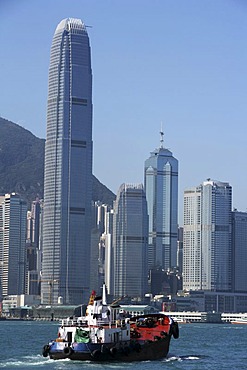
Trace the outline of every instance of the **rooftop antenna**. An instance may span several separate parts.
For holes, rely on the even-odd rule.
[[[163,123],[161,120],[161,125],[160,134],[161,138],[160,136],[160,148],[162,149],[163,148],[164,136],[163,127]]]

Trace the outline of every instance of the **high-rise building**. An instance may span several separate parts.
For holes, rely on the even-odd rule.
[[[13,193],[11,194],[6,194],[0,197],[0,285],[2,288],[2,296],[11,295],[25,294],[25,276],[26,254],[25,244],[26,242],[27,203],[22,200],[18,194]]]
[[[179,227],[178,229],[178,233],[177,250],[177,266],[180,273],[182,274],[183,268],[183,227]]]
[[[68,18],[61,21],[56,28],[52,43],[49,72],[49,82],[47,116],[47,133],[45,153],[44,202],[43,231],[43,251],[41,297],[43,303],[56,303],[59,296],[63,297],[64,303],[78,304],[87,300],[89,295],[91,212],[92,186],[92,82],[91,61],[89,39],[85,25],[81,20]]]
[[[149,269],[160,267],[166,270],[176,267],[177,263],[177,249],[178,227],[178,161],[173,156],[171,151],[163,147],[163,132],[161,132],[161,144],[159,148],[154,150],[145,162],[145,189],[147,201],[149,220],[149,235],[148,258]]]
[[[32,245],[37,248],[39,247],[40,229],[40,218],[42,202],[41,200],[37,198],[36,200],[32,202],[31,211],[31,221],[32,219],[31,226],[31,232],[30,237]]]
[[[148,228],[147,204],[144,190],[141,184],[136,185],[122,184],[118,192],[114,206],[113,223],[113,247],[114,261],[113,265],[114,275],[114,293],[115,297],[119,297],[127,295],[133,297],[143,298],[147,288],[147,281],[148,277],[147,262]]]
[[[104,243],[105,249],[105,258],[104,262],[105,276],[105,281],[108,291],[109,294],[113,295],[114,293],[114,277],[113,262],[114,264],[113,255],[113,218],[114,212],[111,208],[106,214],[105,221],[105,231],[103,235],[102,234],[102,239]]]
[[[231,291],[231,285],[232,241],[231,213],[232,199],[232,188],[228,183],[215,181],[209,179],[196,188],[189,189],[184,192],[184,229],[183,252],[183,289],[191,290]]]
[[[28,211],[27,216],[27,236],[26,240],[27,258],[27,266],[26,289],[26,294],[40,294],[40,274],[41,270],[40,268],[41,254],[40,235],[42,208],[43,201],[42,201],[37,198],[36,200],[32,202],[31,211]]]
[[[233,291],[241,293],[246,293],[247,291],[247,231],[247,212],[242,212],[235,210],[232,213],[233,236],[232,241],[233,239],[233,254],[232,252],[233,260],[232,264],[233,268]]]
[[[90,290],[95,290],[99,293],[104,283],[106,284],[108,294],[111,294],[112,286],[110,282],[110,278],[112,271],[112,267],[110,267],[109,262],[111,254],[112,244],[111,242],[112,238],[112,210],[110,206],[99,201],[96,201],[92,206],[92,221],[91,244],[91,262],[90,285]]]
[[[37,268],[37,258],[39,247],[40,222],[41,204],[39,199],[36,199],[36,200],[32,202],[32,206],[31,211],[28,211],[27,216],[27,236],[26,240],[27,250],[27,256],[28,270],[36,270]]]
[[[93,207],[92,228],[98,228],[102,234],[103,233],[105,232],[105,221],[106,215],[110,208],[110,206],[99,201],[95,201],[97,202],[94,202]]]
[[[201,216],[201,202],[202,190],[200,186],[184,191],[184,216],[183,239],[183,286],[185,290],[202,290],[202,250],[201,235],[202,231]]]

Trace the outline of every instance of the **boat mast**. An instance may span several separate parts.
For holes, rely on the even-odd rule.
[[[103,284],[102,299],[102,305],[107,305],[106,296],[106,286],[104,282]]]

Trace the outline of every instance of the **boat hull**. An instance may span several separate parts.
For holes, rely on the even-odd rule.
[[[57,360],[62,359],[67,359],[83,361],[87,360],[113,362],[111,361],[122,362],[142,361],[149,360],[157,360],[166,357],[169,351],[169,348],[171,336],[167,334],[167,336],[156,341],[146,341],[142,343],[139,341],[131,341],[128,343],[123,343],[118,347],[111,344],[107,345],[108,344],[79,343],[73,343],[69,347],[67,343],[53,342],[49,344],[49,351],[47,347],[47,355],[49,355],[51,359]]]
[[[235,324],[242,325],[247,324],[247,320],[242,320],[244,321],[241,320],[237,321],[236,319],[235,321],[231,321],[231,324]]]

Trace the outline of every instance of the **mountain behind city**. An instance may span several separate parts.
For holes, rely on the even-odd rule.
[[[32,134],[32,133],[19,125],[6,119],[0,117],[0,194],[16,192],[20,195],[22,199],[26,200],[29,206],[33,200],[34,200],[38,197],[42,200],[44,189],[44,161],[45,139],[41,139]],[[92,181],[93,187],[93,201],[100,201],[105,204],[112,205],[115,198],[115,194],[103,184],[93,175]]]

